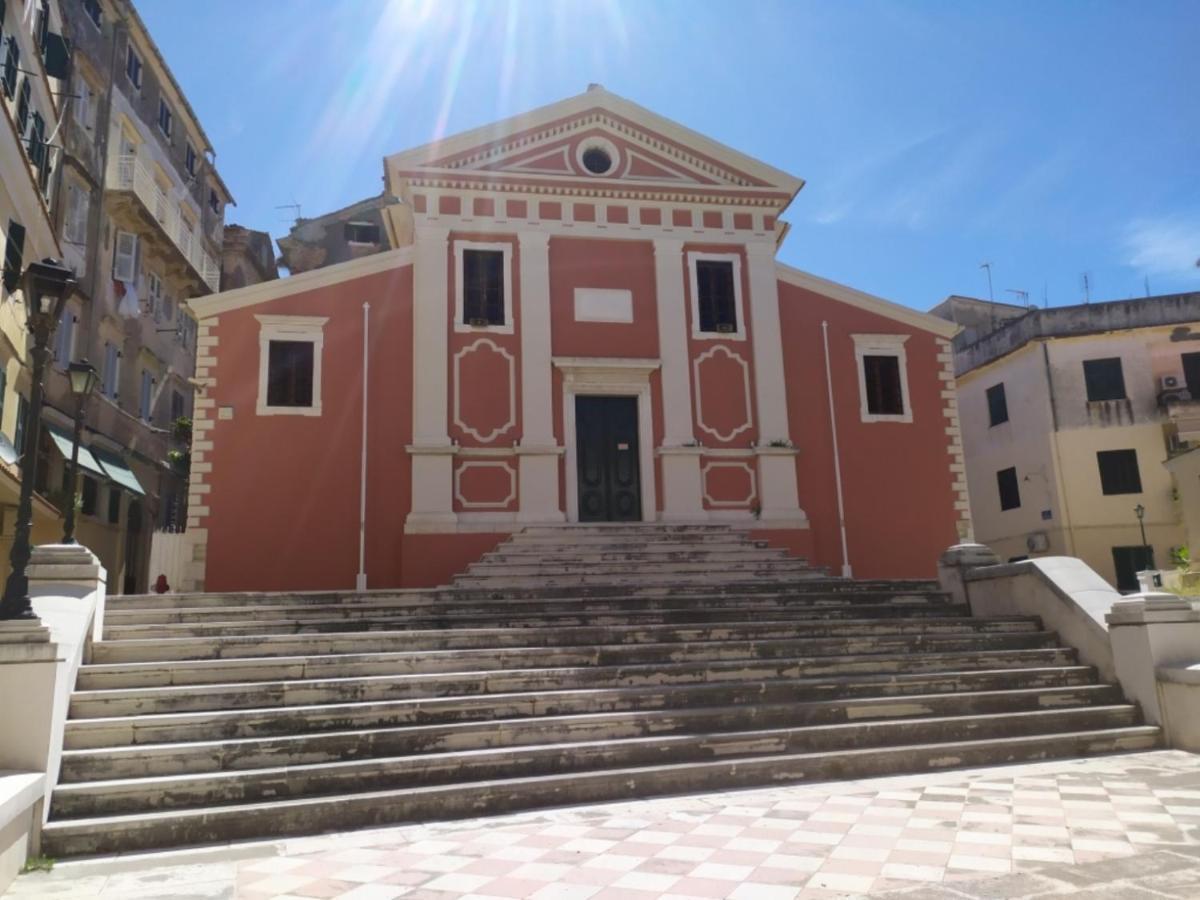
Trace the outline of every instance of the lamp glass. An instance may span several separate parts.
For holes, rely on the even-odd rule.
[[[98,374],[95,368],[86,360],[70,363],[68,367],[68,375],[72,394],[78,397],[87,397],[92,393],[98,380]]]

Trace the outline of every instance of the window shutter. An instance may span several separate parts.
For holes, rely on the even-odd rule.
[[[3,271],[3,285],[10,293],[16,290],[19,285],[23,269],[23,248],[25,236],[25,228],[17,222],[10,220],[8,226]]]
[[[67,79],[69,72],[70,49],[63,35],[56,33],[50,33],[46,35],[43,50],[43,58],[46,70],[48,76],[61,80]]]
[[[7,42],[3,76],[3,84],[5,95],[11,99],[16,91],[20,52],[14,33],[7,38]]]
[[[136,280],[137,266],[137,236],[132,233],[117,231],[114,250],[113,276],[115,280],[132,283]]]
[[[24,137],[28,123],[30,107],[31,86],[28,77],[22,78],[17,105],[17,126],[19,135]]]

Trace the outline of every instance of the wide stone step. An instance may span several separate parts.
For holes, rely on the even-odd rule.
[[[223,636],[212,638],[172,638],[162,634],[162,626],[156,626],[156,638],[108,640],[93,643],[91,664],[218,659],[391,651],[401,648],[407,651],[526,647],[565,647],[803,638],[861,638],[906,635],[961,635],[1031,633],[1040,629],[1036,618],[860,620],[774,621],[767,620],[719,622],[700,624],[578,626],[544,628],[467,628],[420,630],[378,630],[337,634],[269,635]]]
[[[627,545],[568,546],[557,548],[536,545],[522,546],[507,544],[482,556],[479,561],[491,563],[507,561],[516,562],[546,561],[565,562],[675,561],[727,560],[740,561],[751,559],[796,559],[781,548],[760,547],[751,543],[738,543],[693,545],[653,544],[631,542]]]
[[[632,574],[636,577],[652,574],[657,577],[706,575],[710,573],[721,575],[724,580],[733,580],[735,576],[759,579],[772,578],[786,580],[797,575],[810,575],[814,570],[804,561],[785,558],[773,559],[755,556],[738,560],[646,561],[639,564],[636,572],[631,572],[630,562],[626,560],[602,562],[543,560],[517,561],[505,560],[476,562],[467,567],[465,574],[456,577],[456,581],[467,577],[524,576],[553,576],[560,579],[575,575],[586,575],[597,580]]]
[[[930,716],[950,705],[968,712],[981,712],[983,703],[994,709],[1029,709],[1122,703],[1122,695],[1115,686],[1089,683],[1086,667],[906,676],[885,680],[867,677],[837,681],[776,681],[679,685],[670,687],[545,691],[263,709],[216,711],[72,720],[66,724],[64,745],[67,751],[209,740],[272,737],[291,734],[527,717],[726,706],[803,704],[842,710],[851,718]]]
[[[509,718],[340,731],[300,732],[277,736],[73,750],[63,753],[60,784],[250,770],[281,766],[315,765],[381,757],[451,753],[506,747],[610,741],[669,735],[688,735],[702,738],[724,733],[815,728],[831,725],[857,725],[866,734],[877,722],[992,716],[1023,723],[1026,719],[1016,714],[1046,714],[1039,694],[1001,692],[978,695],[952,694],[919,698],[747,705]],[[1055,704],[1064,727],[1104,727],[1132,723],[1136,709],[1119,701],[1106,706]],[[845,730],[850,745],[861,745],[858,729]],[[73,814],[56,807],[55,814]]]
[[[656,568],[614,574],[583,571],[572,574],[525,573],[466,574],[455,576],[454,586],[500,591],[536,589],[577,589],[596,586],[636,589],[657,585],[676,590],[680,588],[711,588],[721,585],[740,592],[750,590],[756,585],[761,590],[778,591],[782,586],[807,580],[824,581],[824,576],[814,570],[805,568],[783,574],[766,569],[735,571],[723,571],[718,567],[703,570],[683,572],[660,571]]]
[[[366,677],[293,677],[283,681],[126,688],[75,691],[70,702],[70,718],[227,709],[239,709],[490,693],[596,687],[644,686],[805,678],[831,678],[860,675],[900,675],[924,673],[1073,666],[1077,663],[1075,650],[1067,648],[1001,650],[982,648],[969,652],[870,654],[851,656],[756,660],[700,661],[614,666],[600,666],[389,675]]]
[[[964,766],[1151,749],[1159,744],[1158,728],[1134,727],[1077,732],[988,737],[981,739],[847,749],[839,752],[771,753],[755,757],[736,754],[703,762],[681,762],[672,758],[655,765],[612,768],[439,785],[224,806],[48,822],[43,831],[43,853],[57,857],[310,833],[321,831],[488,814],[539,807],[830,778],[843,778]]]
[[[376,615],[364,610],[341,610],[337,607],[312,615],[290,614],[285,610],[264,610],[258,616],[242,609],[207,609],[196,613],[168,611],[158,614],[146,613],[122,620],[138,624],[105,625],[104,638],[114,641],[132,639],[314,633],[358,633],[374,630],[478,629],[482,628],[541,629],[546,628],[636,626],[641,627],[664,626],[714,625],[767,620],[811,624],[869,619],[873,621],[963,619],[970,615],[966,606],[946,604],[909,606],[864,604],[856,606],[819,606],[795,608],[771,608],[655,610],[601,611],[586,613],[553,613],[545,615],[497,615],[442,617],[415,617],[408,615]],[[165,620],[144,622],[143,618]]]
[[[940,635],[913,634],[816,638],[797,638],[596,645],[573,647],[529,646],[472,649],[320,653],[298,656],[251,656],[213,659],[90,664],[80,667],[76,685],[81,690],[341,677],[563,667],[671,664],[692,661],[742,660],[751,664],[764,660],[799,658],[838,658],[878,654],[960,652],[971,650],[1051,648],[1056,642],[1053,632],[1017,632],[1013,633]],[[398,633],[388,643],[402,647],[406,635]]]

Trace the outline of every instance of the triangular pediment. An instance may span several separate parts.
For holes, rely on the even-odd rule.
[[[595,189],[633,187],[721,192],[730,190],[779,196],[784,206],[804,182],[595,86],[583,94],[540,109],[388,157],[388,177],[399,181],[508,183],[535,182],[542,186],[583,184]]]

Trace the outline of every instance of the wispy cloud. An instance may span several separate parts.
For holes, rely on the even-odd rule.
[[[1151,273],[1180,275],[1190,273],[1200,277],[1200,218],[1186,218],[1177,216],[1157,219],[1137,219],[1128,225],[1123,236],[1123,241],[1129,266]]]

